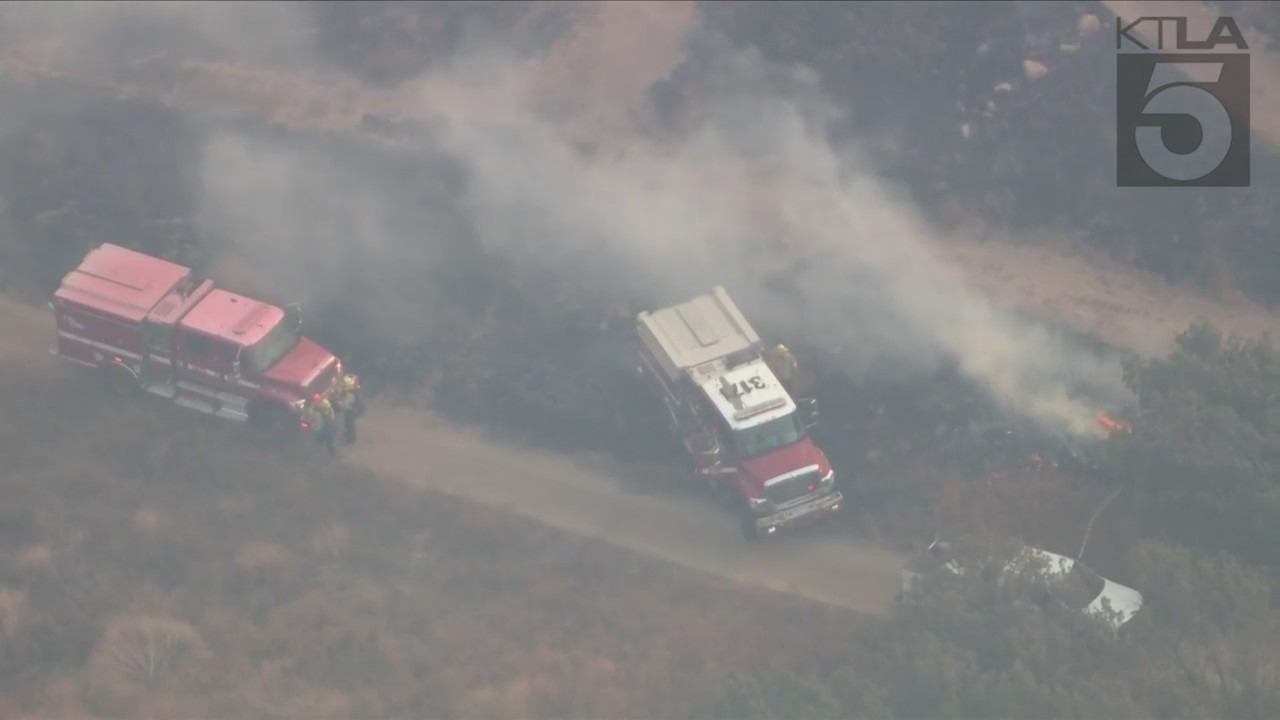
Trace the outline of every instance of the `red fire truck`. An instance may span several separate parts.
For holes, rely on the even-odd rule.
[[[748,539],[771,535],[787,527],[819,519],[839,510],[845,498],[834,486],[834,471],[825,454],[811,441],[808,431],[817,424],[816,402],[812,399],[794,400],[764,358],[760,338],[723,288],[716,286],[710,293],[668,308],[639,314],[640,373],[650,379],[664,401],[670,426],[683,443],[698,474],[716,490],[730,495],[742,512],[744,533]]]
[[[287,439],[308,428],[302,416],[309,403],[331,395],[341,377],[342,363],[330,352],[300,334],[300,314],[296,307],[285,309],[217,288],[211,279],[198,280],[187,267],[112,244],[104,244],[89,252],[78,267],[65,276],[50,305],[56,317],[57,341],[51,352],[65,359],[95,369],[112,388],[125,395],[148,393],[220,418],[247,423],[279,439]]]

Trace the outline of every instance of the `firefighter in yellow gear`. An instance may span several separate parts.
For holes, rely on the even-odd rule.
[[[784,385],[790,386],[794,380],[797,368],[797,361],[788,348],[783,344],[779,343],[768,350],[765,359],[775,374]]]
[[[336,455],[336,447],[334,439],[335,427],[335,415],[333,407],[327,398],[321,398],[312,403],[308,411],[307,422],[316,439],[317,444],[324,446],[331,457]]]
[[[342,414],[343,420],[343,441],[350,445],[356,441],[356,421],[364,413],[365,407],[360,394],[360,385],[358,376],[351,374],[345,374],[342,379],[337,390],[336,401],[336,410]]]

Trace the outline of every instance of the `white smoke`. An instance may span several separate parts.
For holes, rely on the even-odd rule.
[[[507,249],[538,241],[560,258],[566,249],[577,255],[613,258],[619,277],[638,275],[673,299],[722,283],[754,310],[758,319],[839,356],[844,367],[856,377],[874,366],[926,372],[942,359],[951,360],[1009,410],[1067,432],[1093,433],[1092,408],[1071,396],[1067,387],[1082,385],[1109,399],[1124,393],[1117,364],[1099,360],[990,304],[934,253],[945,238],[901,192],[886,184],[856,147],[833,147],[826,139],[824,123],[839,113],[821,96],[813,74],[801,68],[782,76],[750,49],[730,51],[700,87],[698,124],[674,140],[652,141],[641,135],[539,117],[535,83],[521,67],[506,68],[503,86],[490,90],[515,109],[499,127],[475,122],[455,103],[446,145],[471,170],[471,217],[490,246]],[[778,277],[785,278],[786,291],[774,290]],[[584,141],[594,143],[594,152],[583,152]],[[429,80],[422,91],[432,96]]]
[[[1066,432],[1092,432],[1092,408],[1067,390],[1081,385],[1107,401],[1124,396],[1118,365],[1067,344],[985,300],[934,252],[950,233],[930,225],[904,191],[885,182],[856,145],[832,146],[825,126],[840,115],[811,70],[773,66],[749,47],[737,46],[699,26],[692,4],[605,3],[580,12],[577,30],[533,58],[518,52],[502,28],[469,35],[462,52],[391,94],[355,89],[349,77],[325,102],[376,111],[392,119],[444,120],[443,136],[410,138],[403,151],[410,154],[437,142],[462,165],[466,175],[465,220],[489,253],[534,255],[559,264],[565,282],[619,290],[642,286],[673,302],[723,283],[759,322],[821,348],[854,377],[887,365],[908,377],[951,361],[1010,411]],[[356,176],[315,147],[245,138],[229,129],[216,135],[204,151],[204,228],[236,241],[256,265],[287,273],[296,286],[329,277],[343,253],[359,252],[366,268],[381,267],[387,278],[380,303],[421,302],[412,279],[441,258],[404,254],[404,224],[389,221],[404,196],[403,179]],[[146,7],[203,38],[204,51],[230,64],[268,63],[281,72],[313,79],[330,70],[305,43],[315,19],[307,6],[196,5]],[[676,128],[657,128],[646,91],[686,61],[698,61],[700,77]],[[87,9],[59,10],[52,3],[43,13],[63,13],[62,30],[82,35],[81,48],[110,45]],[[302,105],[284,86],[253,101]],[[460,232],[443,224],[419,232]],[[421,183],[438,184],[424,168]],[[350,124],[332,130],[356,132]]]

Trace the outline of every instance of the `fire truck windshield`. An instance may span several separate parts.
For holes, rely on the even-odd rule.
[[[248,362],[252,368],[259,372],[266,371],[275,365],[297,342],[299,338],[299,329],[287,322],[280,322],[258,342],[247,349],[246,353]]]
[[[737,456],[744,459],[756,457],[800,441],[804,436],[804,429],[799,420],[797,413],[793,412],[783,417],[775,419],[751,428],[732,431],[730,436]]]

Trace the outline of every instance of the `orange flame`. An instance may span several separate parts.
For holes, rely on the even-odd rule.
[[[1098,412],[1095,417],[1100,426],[1110,431],[1116,431],[1127,432],[1131,430],[1131,425],[1124,421],[1114,419],[1104,413]]]

